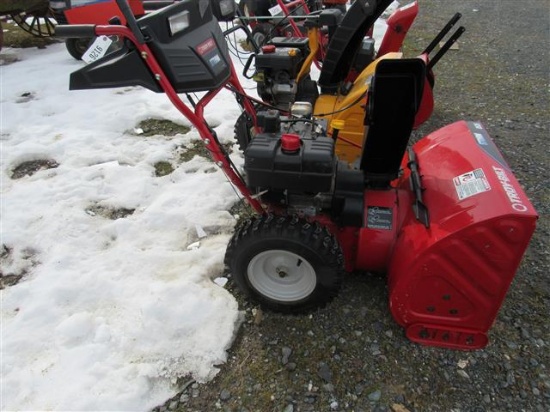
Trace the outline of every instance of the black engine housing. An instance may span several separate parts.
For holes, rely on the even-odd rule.
[[[301,146],[299,150],[293,153],[285,152],[281,146],[281,137],[270,134],[258,134],[250,143],[245,152],[245,166],[247,185],[254,189],[280,191],[284,190],[293,192],[314,194],[331,191],[336,165],[336,157],[334,151],[334,140],[329,137],[322,137],[301,139]]]

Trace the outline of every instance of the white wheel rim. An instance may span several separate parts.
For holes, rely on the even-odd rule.
[[[284,302],[288,302],[297,301],[305,298],[311,294],[315,288],[317,280],[315,271],[309,262],[302,257],[294,253],[284,250],[271,250],[262,252],[257,255],[249,262],[247,270],[247,276],[253,288],[262,295],[273,300]]]
[[[259,47],[263,47],[262,46],[265,41],[265,37],[266,38],[265,34],[257,32],[253,36],[254,41],[255,41],[257,46]]]

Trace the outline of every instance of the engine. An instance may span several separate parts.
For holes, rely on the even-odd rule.
[[[309,75],[303,76],[300,81],[295,81],[310,51],[307,38],[297,37],[274,37],[256,56],[256,71],[253,78],[257,83],[257,91],[263,101],[283,111],[288,111],[292,103],[296,101],[306,101],[314,105],[319,95],[317,83],[311,79]],[[365,37],[362,41],[361,46],[356,55],[352,65],[352,73],[355,75],[359,73],[373,61],[375,53],[374,42],[373,38]],[[346,95],[349,90],[344,88],[340,92]],[[346,85],[351,87],[351,82]]]
[[[363,220],[363,201],[364,179],[363,173],[358,170],[351,170],[346,163],[338,162],[335,152],[335,139],[326,135],[326,121],[317,119],[280,117],[279,112],[275,110],[258,112],[257,119],[262,132],[254,137],[245,151],[245,162],[244,167],[247,186],[261,198],[262,202],[284,208],[290,213],[309,216],[313,216],[323,213],[329,213],[335,221],[351,226],[360,226]],[[301,106],[308,103],[296,103]]]
[[[257,90],[262,100],[284,111],[288,111],[292,103],[297,100],[302,101],[308,101],[313,104],[318,96],[317,86],[309,77],[305,78],[298,84],[296,79],[309,52],[308,39],[296,37],[274,37],[270,43],[262,48],[261,52],[256,55],[256,71],[253,79],[257,82]]]
[[[258,123],[263,131],[254,137],[245,151],[245,168],[247,186],[260,195],[265,202],[283,206],[296,213],[311,215],[330,208],[336,168],[336,157],[334,149],[334,140],[326,135],[326,126],[323,122],[315,124],[310,120],[295,120],[287,118],[279,118],[279,111],[272,110],[257,113]]]

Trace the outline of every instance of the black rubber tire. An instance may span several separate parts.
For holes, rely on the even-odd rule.
[[[229,243],[226,253],[225,262],[237,286],[247,297],[261,305],[263,309],[285,313],[306,313],[324,306],[338,294],[341,284],[343,272],[343,254],[335,237],[323,226],[316,222],[310,222],[296,216],[284,216],[264,215],[247,220],[238,227]],[[280,287],[276,292],[283,298],[278,299],[265,293],[253,284]],[[297,282],[304,278],[309,282],[303,296],[296,297],[288,295],[294,293],[294,287],[302,288],[303,283]],[[274,258],[263,265],[260,270],[252,271],[256,262],[266,254]],[[285,265],[274,267],[280,254],[296,262],[296,267],[291,267],[288,260],[284,261]],[[301,276],[303,271],[307,271],[307,276]],[[295,269],[303,265],[300,269]]]
[[[277,35],[277,33],[274,33],[274,26],[269,23],[260,23],[254,27],[254,28],[251,32],[252,37],[256,43],[260,48],[268,42],[272,37]]]
[[[236,121],[234,128],[234,136],[241,151],[245,150],[255,134],[254,125],[253,121],[249,114],[245,111],[243,111]],[[254,103],[254,108],[257,113],[262,107],[260,104]]]
[[[84,53],[88,48],[94,40],[96,38],[70,38],[65,41],[66,48],[70,55],[77,60],[81,60]]]
[[[253,137],[253,133],[254,125],[252,119],[246,111],[243,111],[236,121],[234,128],[234,135],[238,145],[241,151],[244,151]]]

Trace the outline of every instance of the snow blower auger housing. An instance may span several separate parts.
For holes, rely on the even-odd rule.
[[[326,304],[337,294],[346,271],[387,272],[390,311],[412,341],[428,345],[464,349],[479,349],[488,343],[487,333],[498,312],[534,230],[537,215],[510,168],[481,122],[461,121],[437,130],[410,147],[409,138],[421,112],[426,109],[426,85],[433,85],[431,69],[442,53],[430,61],[426,55],[408,59],[391,54],[377,60],[370,69],[368,93],[362,116],[365,125],[359,157],[353,166],[339,158],[337,148],[340,137],[336,126],[329,136],[328,118],[314,116],[311,103],[295,103],[290,113],[272,108],[256,111],[257,101],[247,96],[239,82],[208,0],[184,0],[136,21],[125,0],[116,0],[129,26],[57,26],[58,35],[117,35],[125,38],[125,47],[72,74],[71,88],[111,87],[141,85],[166,94],[177,109],[195,126],[214,160],[259,215],[238,225],[228,246],[225,261],[235,282],[249,297],[268,309],[294,313],[311,311]],[[213,128],[204,120],[203,110],[222,88],[230,89],[257,129],[244,151],[244,171],[238,169],[220,143]],[[389,0],[355,0],[369,22]],[[346,77],[330,71],[321,75],[321,83],[339,89]],[[185,105],[178,94],[201,90],[206,93],[197,101],[188,95],[191,105]],[[345,37],[360,47],[363,39],[349,32]],[[330,70],[346,65],[341,53]],[[166,29],[177,19],[180,31]],[[364,34],[367,23],[360,23],[356,28]]]

